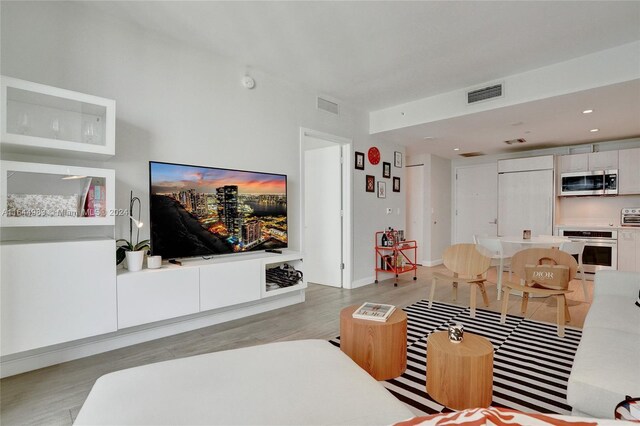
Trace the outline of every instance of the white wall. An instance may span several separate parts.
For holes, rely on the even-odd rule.
[[[382,150],[385,161],[392,161],[395,146],[382,143],[368,135],[368,115],[342,104],[339,117],[315,109],[316,89],[297,86],[254,69],[250,72],[257,84],[254,90],[243,89],[239,81],[246,71],[246,64],[239,64],[224,58],[100,14],[78,2],[1,2],[1,73],[5,75],[114,99],[117,103],[116,156],[110,160],[96,165],[116,169],[116,208],[127,208],[130,189],[143,200],[143,221],[148,223],[148,160],[284,173],[288,175],[290,248],[300,248],[300,182],[299,127],[305,127],[353,139],[355,150],[364,151],[375,144]],[[374,194],[364,193],[364,174],[372,171],[367,163],[367,171],[354,171],[354,280],[366,281],[373,271],[373,232],[386,226],[404,227],[404,212],[391,218],[383,213],[386,206],[404,209],[404,193],[396,194],[389,189],[387,200],[377,200]],[[116,237],[128,234],[126,219],[116,220]],[[89,163],[68,160],[38,159],[44,161],[76,164]],[[148,237],[149,229],[144,228],[141,237]],[[375,174],[381,180],[381,164]]]
[[[408,157],[408,164],[413,165],[422,164],[422,182],[416,182],[415,191],[420,193],[410,202],[411,208],[416,208],[422,211],[422,223],[415,228],[422,230],[421,240],[423,245],[419,249],[419,257],[423,265],[432,266],[441,263],[442,253],[451,243],[451,161],[434,155],[425,154]],[[422,207],[418,204],[422,198]]]
[[[431,220],[431,236],[430,259],[432,263],[441,261],[444,250],[451,244],[452,210],[451,185],[452,187],[451,172],[451,161],[431,154],[431,175],[430,180],[431,194],[431,207],[432,211]]]

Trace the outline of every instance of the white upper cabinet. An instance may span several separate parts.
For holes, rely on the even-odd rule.
[[[618,151],[611,151],[566,155],[560,156],[560,173],[565,173],[589,171],[614,170],[618,168]]]
[[[640,148],[634,148],[636,149],[619,150],[619,163],[618,167],[619,179],[619,194],[640,194]]]
[[[618,169],[618,151],[607,151],[603,152],[588,153],[589,161],[589,170],[593,171],[602,170],[613,170]]]
[[[580,172],[589,170],[589,154],[582,154],[564,155],[560,157],[560,173]]]
[[[1,94],[0,145],[3,151],[31,154],[100,159],[108,158],[115,154],[115,101],[103,98],[4,76],[1,76]]]

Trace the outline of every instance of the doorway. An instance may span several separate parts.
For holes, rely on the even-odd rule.
[[[455,168],[455,208],[454,213],[455,243],[472,243],[474,234],[478,235],[497,236],[498,179],[497,168],[497,163],[492,163]]]
[[[351,140],[304,128],[301,131],[301,162],[302,246],[304,254],[304,267],[305,279],[311,283],[337,287],[351,288],[352,239],[351,234],[351,168]]]

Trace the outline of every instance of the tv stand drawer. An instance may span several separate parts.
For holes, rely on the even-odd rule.
[[[124,328],[182,316],[199,312],[199,279],[198,268],[190,268],[178,268],[151,270],[144,270],[144,272],[138,272],[119,274],[117,278],[118,320],[118,329]]]

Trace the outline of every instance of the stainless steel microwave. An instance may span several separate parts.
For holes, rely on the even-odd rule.
[[[618,170],[599,170],[597,171],[591,171],[564,173],[561,174],[561,187],[560,196],[577,196],[600,195],[618,195]]]

